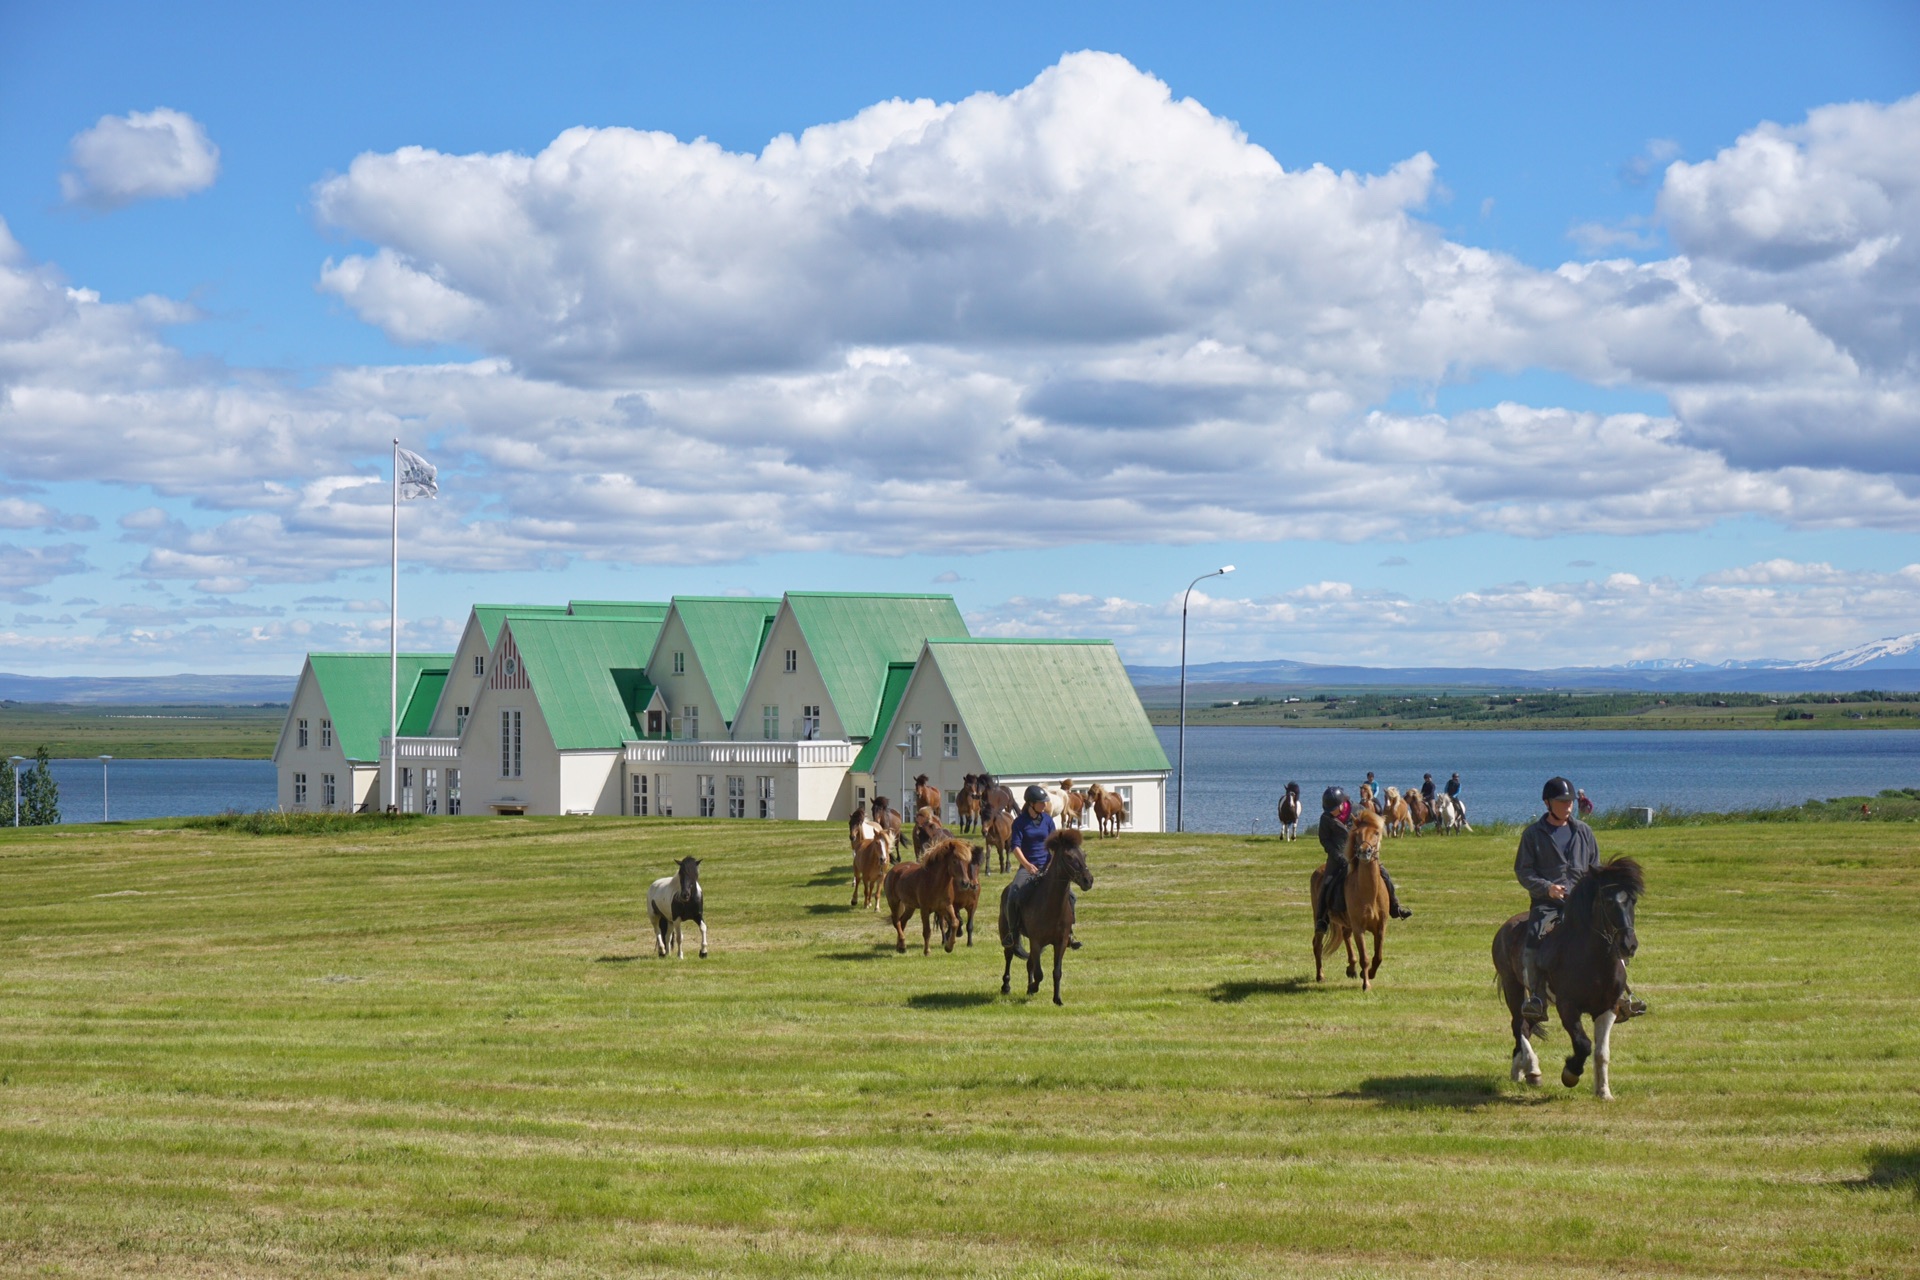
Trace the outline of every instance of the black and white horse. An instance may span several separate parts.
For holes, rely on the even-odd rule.
[[[1302,810],[1302,804],[1298,782],[1289,781],[1277,807],[1277,814],[1282,840],[1291,841],[1297,837]]]
[[[683,959],[682,922],[691,921],[698,925],[700,932],[699,957],[708,956],[708,935],[703,916],[703,894],[698,878],[699,859],[688,857],[680,860],[676,873],[653,881],[648,894],[648,913],[656,933],[657,955],[665,957],[670,947]]]

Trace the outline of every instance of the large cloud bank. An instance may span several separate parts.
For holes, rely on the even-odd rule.
[[[189,495],[235,514],[210,530],[152,521],[125,534],[150,544],[149,573],[231,592],[254,580],[314,579],[383,557],[384,493],[373,471],[390,434],[433,439],[451,468],[443,502],[422,513],[421,556],[466,569],[563,562],[568,556],[695,564],[777,550],[948,551],[1146,540],[1420,537],[1475,530],[1533,533],[1674,531],[1750,514],[1798,527],[1920,528],[1915,322],[1920,290],[1920,100],[1820,108],[1798,125],[1763,124],[1711,159],[1666,169],[1657,210],[1680,253],[1664,260],[1574,262],[1549,270],[1449,240],[1421,215],[1438,178],[1424,153],[1376,175],[1285,169],[1236,128],[1118,57],[1072,54],[1019,91],[947,104],[891,101],[747,154],[633,129],[569,129],[537,155],[366,154],[314,191],[321,222],[359,243],[321,268],[319,285],[398,341],[479,350],[470,363],[346,370],[303,387],[183,360],[160,331],[191,316],[165,299],[108,304],[34,263],[0,231],[0,433],[24,445],[6,464],[16,480],[91,478]],[[1452,415],[1385,412],[1390,393],[1529,368],[1665,394],[1670,417],[1514,404]]]

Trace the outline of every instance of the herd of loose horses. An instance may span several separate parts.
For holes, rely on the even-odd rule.
[[[1008,870],[1014,794],[985,775],[969,775],[956,807],[962,832],[980,831],[986,843],[974,846],[942,823],[939,792],[916,778],[911,860],[902,852],[903,818],[884,796],[857,806],[848,823],[854,875],[851,906],[879,910],[884,899],[898,952],[907,950],[907,928],[918,915],[926,955],[936,925],[947,953],[962,936],[972,946],[973,920],[995,849],[1002,874]],[[1629,857],[1600,864],[1567,897],[1563,920],[1541,955],[1553,1004],[1573,1046],[1560,1077],[1568,1088],[1577,1085],[1591,1056],[1596,1097],[1610,1100],[1610,1033],[1626,983],[1625,964],[1638,950],[1633,915],[1645,887],[1641,867]],[[1081,791],[1069,779],[1047,793],[1060,828],[1047,844],[1052,856],[1045,870],[1018,890],[1011,881],[1002,889],[997,922],[1004,958],[1002,994],[1010,992],[1012,959],[1026,959],[1029,996],[1043,984],[1042,952],[1051,946],[1053,1003],[1060,1005],[1064,951],[1073,945],[1074,889],[1093,888],[1082,842],[1083,819],[1094,815],[1103,834],[1115,834],[1126,813],[1119,797],[1096,784]],[[1327,930],[1313,934],[1315,981],[1324,981],[1324,957],[1345,946],[1348,973],[1370,991],[1379,971],[1390,913],[1379,850],[1395,829],[1395,810],[1419,796],[1388,789],[1381,805],[1365,789],[1348,825],[1344,898],[1331,910]],[[1495,934],[1492,960],[1510,1014],[1514,1045],[1510,1066],[1512,1080],[1540,1084],[1540,1066],[1529,1040],[1545,1036],[1545,1023],[1524,1019],[1520,948],[1528,916],[1524,911],[1508,919]],[[652,883],[648,908],[660,956],[678,947],[682,922],[699,925],[702,957],[708,953],[697,859],[686,858],[675,873]],[[1290,783],[1280,805],[1283,835],[1299,821],[1299,789]],[[1443,830],[1470,829],[1457,799],[1441,796],[1455,807]],[[1318,902],[1325,867],[1311,874],[1308,902]],[[1582,1018],[1593,1020],[1592,1037],[1582,1027]],[[1401,827],[1417,833],[1425,822]]]

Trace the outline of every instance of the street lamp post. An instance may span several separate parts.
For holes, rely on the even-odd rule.
[[[101,761],[103,766],[103,782],[102,819],[103,823],[109,821],[108,779],[108,764],[114,758],[110,755],[103,754],[98,757]]]
[[[14,794],[14,804],[13,808],[14,820],[13,824],[17,829],[21,824],[21,792],[20,769],[27,757],[16,755],[8,757],[13,768]]]
[[[1183,597],[1180,690],[1180,716],[1178,742],[1178,770],[1176,812],[1176,832],[1184,832],[1184,806],[1185,790],[1184,767],[1184,740],[1186,724],[1186,660],[1188,604],[1192,591],[1199,581],[1233,572],[1236,566],[1228,565],[1197,577],[1191,582]]]

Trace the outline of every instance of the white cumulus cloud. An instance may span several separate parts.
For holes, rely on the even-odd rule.
[[[186,196],[211,186],[219,172],[219,150],[200,123],[187,114],[161,106],[152,111],[102,117],[94,126],[74,137],[69,150],[69,169],[60,176],[65,200],[104,210],[116,209],[146,199]]]

